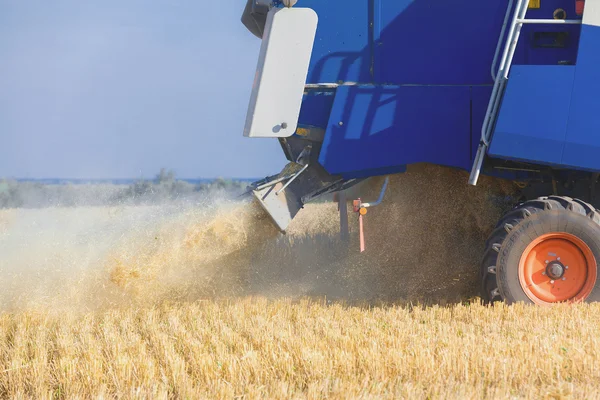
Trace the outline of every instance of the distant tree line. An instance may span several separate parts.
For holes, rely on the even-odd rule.
[[[188,197],[200,194],[206,194],[214,192],[221,192],[227,195],[236,195],[244,192],[249,182],[220,178],[204,183],[191,183],[176,179],[175,172],[163,168],[153,179],[139,179],[129,185],[106,183],[76,184],[67,183],[63,184],[48,184],[32,181],[21,181],[6,179],[0,179],[0,208],[36,208],[54,206],[88,206],[113,205],[127,203],[135,204],[152,203]]]

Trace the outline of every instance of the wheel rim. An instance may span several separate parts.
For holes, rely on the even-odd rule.
[[[597,277],[597,265],[593,253],[587,244],[579,238],[571,234],[561,232],[542,235],[529,244],[521,257],[519,267],[519,277],[520,283],[527,296],[536,304],[553,304],[551,303],[581,301],[588,297],[593,290]]]

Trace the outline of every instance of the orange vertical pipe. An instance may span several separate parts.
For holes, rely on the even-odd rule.
[[[363,228],[363,215],[359,213],[359,231],[360,247],[360,251],[361,253],[365,251],[365,244]]]

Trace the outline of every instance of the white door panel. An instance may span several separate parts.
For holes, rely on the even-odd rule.
[[[269,11],[262,42],[256,74],[245,124],[244,137],[289,137],[296,131],[301,104],[318,22],[317,14],[310,8],[276,8]]]

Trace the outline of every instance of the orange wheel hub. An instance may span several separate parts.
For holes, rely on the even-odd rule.
[[[580,301],[585,299],[593,290],[597,277],[597,266],[595,258],[591,250],[587,244],[577,237],[568,233],[556,232],[543,235],[534,240],[525,250],[520,260],[519,269],[519,281],[527,296],[536,304],[548,304],[569,301]]]

